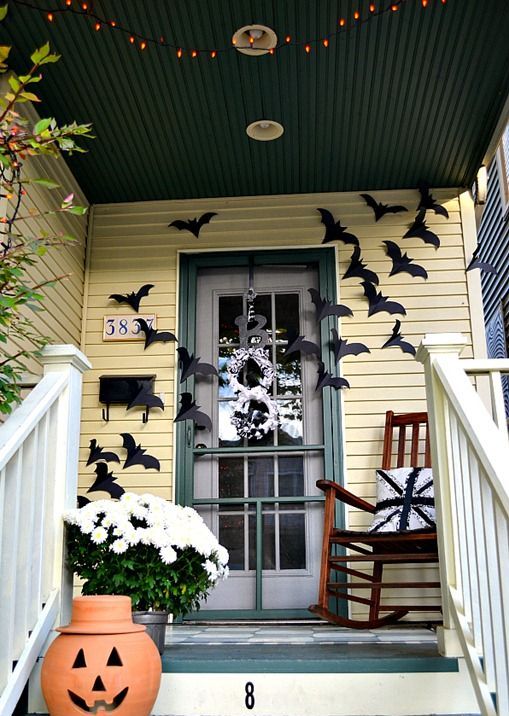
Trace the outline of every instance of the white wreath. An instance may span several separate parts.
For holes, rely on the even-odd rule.
[[[236,350],[228,363],[227,370],[232,390],[237,393],[237,399],[233,404],[233,412],[231,421],[240,437],[259,439],[278,426],[278,412],[277,403],[268,395],[267,390],[272,384],[274,376],[274,368],[262,347],[243,347]],[[251,388],[247,388],[239,382],[239,377],[244,367],[250,359],[258,364],[262,375],[257,386]],[[267,410],[253,410],[252,402],[262,404]]]

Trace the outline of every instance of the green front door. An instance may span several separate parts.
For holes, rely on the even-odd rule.
[[[329,326],[317,323],[308,288],[314,288],[331,297],[329,289],[333,251],[234,255],[234,265],[223,256],[190,257],[184,262],[187,296],[186,329],[180,337],[197,355],[218,367],[219,378],[196,376],[192,386],[187,383],[181,390],[191,391],[198,405],[212,419],[212,430],[202,430],[190,423],[179,429],[178,494],[180,501],[193,505],[230,553],[230,578],[217,586],[201,609],[209,616],[228,612],[248,616],[305,615],[307,606],[315,601],[319,576],[323,502],[314,482],[326,474],[331,477],[339,460],[337,395],[315,390],[317,378],[317,357],[293,355],[290,361],[283,360],[288,330],[319,344],[328,340]],[[248,316],[248,288],[255,292],[253,312],[262,318],[263,364],[272,377],[266,391],[277,410],[277,426],[270,430],[263,427],[253,436],[244,436],[233,419],[238,408],[238,394],[233,389],[230,368],[243,347],[242,317]],[[251,359],[240,372],[239,378],[247,387],[258,385],[262,373]]]

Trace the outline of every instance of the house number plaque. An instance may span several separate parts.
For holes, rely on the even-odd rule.
[[[104,316],[103,331],[103,341],[124,341],[145,340],[145,336],[136,320],[137,319],[144,319],[147,323],[149,327],[156,328],[156,314],[130,314],[128,315],[116,315]]]

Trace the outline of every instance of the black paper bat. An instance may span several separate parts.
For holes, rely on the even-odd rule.
[[[181,406],[179,411],[173,422],[183,421],[190,419],[194,421],[198,428],[203,428],[208,430],[212,430],[212,423],[208,415],[198,409],[202,406],[196,405],[196,402],[192,400],[192,396],[191,393],[185,392],[181,394],[180,402]]]
[[[329,386],[337,390],[341,388],[350,388],[349,382],[345,378],[339,377],[334,377],[326,370],[323,362],[319,361],[318,379],[315,390],[319,390]]]
[[[89,499],[84,496],[80,495],[78,495],[77,500],[77,507],[79,508],[83,507],[91,502]]]
[[[174,227],[180,230],[186,230],[193,234],[198,239],[202,226],[210,222],[213,217],[218,214],[215,212],[206,212],[198,218],[194,218],[189,220],[175,220],[168,225],[170,227]]]
[[[406,316],[406,310],[400,303],[393,301],[382,295],[382,293],[377,291],[374,285],[366,281],[362,281],[362,285],[364,289],[364,293],[369,302],[368,317],[379,312],[386,312],[390,314],[400,313]]]
[[[414,277],[421,277],[427,280],[428,276],[427,271],[420,265],[412,263],[413,259],[406,253],[402,253],[401,249],[397,243],[387,240],[383,242],[386,246],[387,255],[392,259],[392,268],[389,274],[391,276],[403,272],[407,273]]]
[[[342,358],[348,355],[352,355],[356,356],[365,352],[370,353],[370,349],[363,343],[352,343],[348,344],[348,340],[340,337],[336,329],[332,327],[331,331],[333,338],[331,342],[332,350],[333,348],[336,363]]]
[[[322,241],[323,244],[337,240],[341,240],[346,244],[350,244],[359,245],[359,240],[355,235],[346,232],[346,227],[341,226],[340,219],[336,222],[331,212],[322,208],[318,208],[317,211],[319,211],[322,217],[321,222],[325,225],[326,229],[325,235]]]
[[[135,441],[132,435],[128,433],[122,433],[121,436],[123,439],[123,446],[127,451],[127,456],[123,466],[124,469],[134,465],[141,465],[146,469],[152,469],[160,470],[160,463],[158,459],[152,456],[147,454],[145,449],[141,448],[141,444],[136,445]]]
[[[414,346],[408,342],[403,340],[404,337],[400,334],[401,322],[399,319],[396,319],[395,324],[392,330],[392,334],[390,338],[382,345],[382,348],[395,347],[400,347],[404,353],[408,353],[415,356],[416,354],[416,350]]]
[[[353,277],[357,277],[375,284],[378,285],[379,282],[379,278],[377,274],[367,268],[361,257],[361,252],[360,247],[355,246],[350,261],[350,263],[343,277],[345,279]]]
[[[401,205],[390,205],[381,203],[376,201],[372,196],[368,194],[363,193],[359,195],[366,201],[366,202],[369,207],[373,209],[375,216],[375,221],[379,221],[385,214],[390,213],[396,213],[405,212],[409,210]]]
[[[420,202],[418,206],[418,210],[422,209],[427,210],[431,210],[438,214],[443,216],[449,219],[449,215],[447,209],[438,203],[437,201],[432,195],[429,190],[429,185],[423,184],[418,187],[420,192],[421,196]]]
[[[136,395],[127,406],[127,410],[128,410],[136,406],[143,406],[149,408],[155,407],[164,410],[164,404],[160,397],[153,394],[153,392],[150,392],[149,388],[145,383]]]
[[[195,374],[208,375],[218,375],[216,368],[212,364],[204,362],[200,362],[200,357],[195,358],[193,353],[191,356],[185,347],[179,347],[177,350],[179,357],[179,361],[182,370],[180,378],[180,383],[185,382],[188,377]]]
[[[116,484],[117,477],[112,474],[112,472],[108,472],[108,466],[104,463],[97,463],[95,470],[96,478],[92,486],[87,491],[87,493],[98,491],[105,491],[113,498],[118,499],[125,491],[120,485]]]
[[[409,238],[416,237],[422,239],[425,243],[433,245],[438,249],[440,245],[440,239],[435,233],[430,230],[425,221],[425,210],[420,210],[411,226],[408,231],[404,234],[403,238]]]
[[[475,269],[479,269],[486,272],[496,274],[498,273],[496,269],[492,265],[488,263],[483,261],[478,257],[479,247],[476,247],[472,255],[472,258],[466,269],[468,271]]]
[[[320,356],[320,349],[318,345],[310,340],[306,340],[303,335],[298,335],[297,331],[293,330],[287,330],[286,340],[289,342],[282,356],[283,363],[289,361],[291,356],[296,353],[300,353],[302,355],[313,355]]]
[[[109,452],[103,451],[102,447],[98,444],[96,439],[91,439],[89,446],[90,451],[86,466],[88,466],[93,463],[101,460],[107,462],[111,462],[109,461],[120,463],[118,455],[113,452]]]
[[[134,319],[139,325],[141,330],[145,335],[145,342],[144,349],[145,349],[154,342],[165,342],[174,341],[178,342],[176,336],[169,331],[159,331],[150,327],[144,319],[138,319]]]
[[[316,318],[318,322],[329,316],[338,316],[336,317],[352,316],[353,314],[352,310],[344,304],[334,304],[329,300],[322,298],[317,290],[313,288],[308,289],[309,294],[310,292],[312,302],[315,306],[316,312]]]
[[[109,296],[110,299],[114,299],[119,303],[128,303],[132,307],[134,311],[138,312],[140,304],[142,298],[149,295],[150,290],[155,286],[152,284],[145,284],[136,292],[131,292],[125,295],[119,294],[113,294]]]

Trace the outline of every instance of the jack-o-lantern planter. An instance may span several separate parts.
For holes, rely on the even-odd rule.
[[[51,716],[69,716],[88,713],[110,713],[114,716],[149,716],[158,693],[161,677],[161,661],[157,648],[146,632],[145,627],[132,622],[130,597],[103,595],[74,598],[71,625],[57,629],[61,633],[50,646],[43,661],[41,680],[42,690]]]

